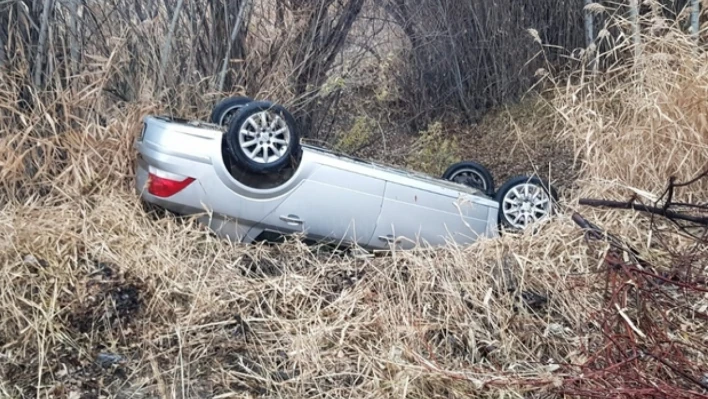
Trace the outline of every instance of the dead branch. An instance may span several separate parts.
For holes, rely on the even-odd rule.
[[[158,90],[161,89],[167,64],[169,60],[172,47],[172,42],[176,26],[177,21],[183,4],[183,0],[179,0],[173,14],[168,33],[161,53],[160,66],[158,74]]]
[[[648,213],[665,217],[675,222],[677,220],[695,223],[704,226],[708,226],[708,216],[695,216],[669,209],[679,207],[683,208],[704,209],[708,209],[705,205],[681,203],[674,202],[676,188],[685,187],[696,183],[702,179],[708,177],[708,169],[707,169],[687,182],[677,183],[674,176],[670,176],[668,184],[661,197],[665,198],[663,206],[650,206],[634,202],[634,199],[626,202],[585,198],[579,200],[579,204],[588,206],[612,208],[617,209],[630,209]]]
[[[46,51],[48,31],[50,29],[49,24],[49,17],[50,11],[53,6],[53,0],[44,0],[43,5],[37,51],[35,61],[34,80],[34,84],[37,88],[41,85],[43,64]]]
[[[81,52],[80,49],[80,39],[79,34],[81,21],[79,15],[79,0],[69,0],[68,2],[70,15],[69,28],[70,66],[70,71],[72,75],[78,74],[79,70],[79,60]]]
[[[565,379],[561,392],[572,395],[607,397],[611,392],[625,397],[668,396],[682,398],[707,397],[704,391],[707,387],[701,376],[704,372],[702,366],[691,361],[688,354],[699,352],[706,355],[706,347],[692,335],[684,335],[684,339],[677,341],[670,338],[675,332],[678,314],[683,312],[683,317],[706,319],[707,315],[691,306],[708,291],[705,287],[705,279],[700,275],[682,274],[681,269],[689,268],[700,256],[687,257],[676,251],[667,251],[665,240],[658,240],[663,252],[672,255],[669,264],[661,266],[662,272],[654,265],[640,259],[632,261],[612,251],[605,254],[604,265],[605,304],[594,314],[591,323],[601,329],[603,340],[588,346],[587,360],[577,366],[583,374],[583,379]],[[586,232],[588,237],[598,240],[608,239],[613,248],[632,252],[636,252],[621,239],[595,225],[576,212],[571,219]],[[638,204],[608,201],[590,200],[591,204],[599,203],[626,209]],[[654,228],[653,235],[660,236],[667,233]],[[659,212],[670,212],[657,207],[653,207],[657,214],[668,216]],[[665,193],[671,197],[673,192],[672,188]],[[673,187],[673,178],[669,187]]]
[[[672,219],[683,220],[708,226],[708,217],[703,217],[693,216],[661,208],[640,204],[633,202],[627,202],[593,199],[580,199],[578,204],[583,205],[597,207],[603,207],[619,209],[631,209],[658,215]]]
[[[5,44],[2,36],[0,33],[0,68],[1,70],[4,66],[6,61],[5,48]]]

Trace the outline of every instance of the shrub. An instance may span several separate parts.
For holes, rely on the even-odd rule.
[[[460,159],[456,137],[452,136],[446,135],[440,121],[436,121],[427,127],[413,145],[413,148],[406,159],[407,166],[413,169],[432,175],[441,175],[448,166]]]
[[[354,124],[350,130],[340,135],[335,145],[336,150],[346,153],[354,153],[358,151],[368,144],[373,138],[375,129],[377,128],[376,123],[372,118],[364,115],[356,117]]]

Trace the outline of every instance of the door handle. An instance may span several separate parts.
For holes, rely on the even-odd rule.
[[[284,221],[288,224],[291,225],[301,225],[303,224],[303,220],[299,219],[300,218],[296,215],[282,215],[281,214],[280,219]]]

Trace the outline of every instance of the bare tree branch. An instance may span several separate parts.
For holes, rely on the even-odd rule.
[[[578,204],[583,205],[597,207],[605,207],[619,209],[630,209],[668,217],[666,218],[688,221],[704,225],[708,225],[708,217],[702,217],[687,215],[662,208],[655,207],[631,202],[614,201],[594,199],[580,199]]]
[[[174,34],[176,24],[179,17],[184,0],[179,0],[173,14],[170,26],[168,32],[161,54],[160,65],[158,75],[158,79],[157,86],[158,90],[161,89],[164,81],[164,76],[167,64],[168,64],[172,47],[172,42]]]
[[[5,43],[1,35],[0,37],[0,69],[4,68],[6,61],[6,56]]]
[[[41,19],[40,31],[34,67],[34,76],[33,81],[36,87],[40,87],[42,82],[42,76],[44,60],[44,57],[47,50],[47,38],[49,27],[49,17],[50,11],[53,5],[53,0],[44,0]]]
[[[223,90],[224,83],[229,60],[231,56],[231,48],[241,27],[245,12],[250,10],[251,0],[245,0],[240,6],[238,14],[228,43],[220,73],[218,86],[217,91],[220,92]]]
[[[68,0],[70,16],[69,33],[71,68],[71,74],[77,74],[78,72],[80,51],[79,44],[79,25],[81,22],[78,15],[79,0]]]

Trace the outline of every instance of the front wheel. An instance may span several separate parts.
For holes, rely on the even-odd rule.
[[[554,209],[554,205],[558,198],[556,190],[543,180],[536,177],[518,176],[508,180],[496,193],[496,198],[500,205],[499,212],[499,218],[501,223],[507,227],[517,230],[523,230],[533,223],[548,219],[552,214]]]
[[[290,165],[299,162],[301,154],[301,145],[294,118],[283,106],[263,101],[261,102],[252,102],[242,108],[231,121],[226,136],[226,142],[230,153],[237,166],[244,168],[247,172],[264,174],[265,173],[277,172]]]

